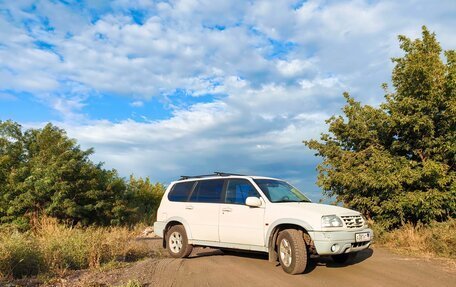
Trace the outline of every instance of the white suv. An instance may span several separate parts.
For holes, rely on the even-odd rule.
[[[344,263],[350,255],[369,247],[374,234],[359,212],[337,206],[313,203],[297,189],[284,181],[268,177],[248,176],[218,172],[211,175],[189,177],[184,175],[180,180],[171,183],[164,195],[157,213],[157,220],[154,224],[155,233],[163,239],[163,245],[173,257],[188,257],[194,246],[205,246],[226,249],[234,249],[267,252],[271,262],[279,261],[284,271],[291,274],[298,274],[304,272],[309,256],[330,255],[338,263]]]

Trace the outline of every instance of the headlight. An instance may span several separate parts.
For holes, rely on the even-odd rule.
[[[341,227],[343,226],[343,222],[342,221],[338,216],[334,215],[329,215],[325,216],[322,216],[321,220],[321,224],[322,228],[335,227]]]

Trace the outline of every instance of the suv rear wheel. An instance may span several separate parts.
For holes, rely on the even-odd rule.
[[[300,274],[304,272],[306,268],[308,259],[307,247],[303,237],[302,231],[294,229],[287,229],[280,232],[278,237],[277,244],[277,250],[280,263],[284,271],[290,274]]]
[[[193,250],[193,246],[188,243],[187,233],[186,235],[185,228],[181,225],[174,225],[167,231],[166,236],[166,243],[167,249],[170,255],[175,258],[185,258],[189,256]]]

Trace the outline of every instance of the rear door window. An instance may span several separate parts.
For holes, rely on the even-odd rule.
[[[190,182],[184,182],[176,183],[171,190],[168,195],[168,199],[171,201],[183,202],[187,201],[195,183],[194,181]]]
[[[203,180],[198,182],[191,196],[189,201],[192,202],[215,203],[221,203],[221,198],[224,182],[224,180],[216,180]]]

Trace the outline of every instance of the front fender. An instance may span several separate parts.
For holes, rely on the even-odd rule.
[[[282,224],[288,224],[295,225],[299,226],[303,228],[308,232],[313,231],[313,229],[310,224],[309,225],[306,221],[294,218],[282,218],[273,222],[269,227],[267,231],[265,239],[266,245],[268,249],[270,244],[270,239],[276,227]]]

